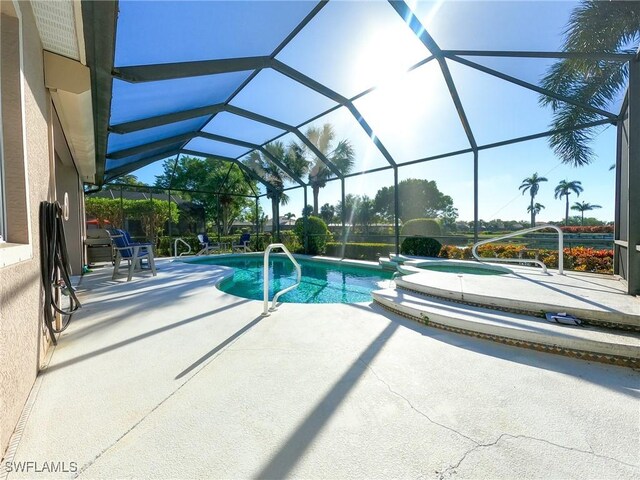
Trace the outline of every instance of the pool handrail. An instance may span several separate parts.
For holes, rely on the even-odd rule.
[[[174,243],[174,257],[177,257],[185,255],[189,255],[191,252],[191,247],[186,241],[181,238],[177,238]],[[177,250],[178,242],[180,242],[187,246],[188,250],[185,252],[181,252],[179,256],[177,253]]]
[[[558,274],[563,276],[563,233],[561,229],[555,225],[546,224],[516,231],[509,234],[480,241],[474,244],[472,248],[472,254],[474,258],[480,262],[500,262],[511,263],[515,262],[522,263],[531,263],[536,264],[542,267],[543,273],[547,273],[547,268],[546,264],[539,260],[535,259],[509,258],[491,258],[491,259],[480,257],[477,252],[477,248],[482,245],[518,236],[536,231],[550,228],[555,230],[558,234]]]
[[[263,315],[265,316],[269,315],[269,312],[275,310],[277,306],[277,301],[280,296],[298,287],[301,282],[301,268],[299,264],[291,254],[285,245],[281,243],[274,243],[267,246],[264,253],[263,275],[264,285],[263,299],[264,301]],[[277,248],[282,249],[295,266],[297,279],[295,284],[280,291],[275,294],[273,299],[271,308],[268,307],[269,279],[269,255],[272,249]]]

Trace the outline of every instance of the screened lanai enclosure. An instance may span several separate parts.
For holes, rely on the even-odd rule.
[[[86,2],[83,9],[84,29],[89,32],[88,59],[92,76],[98,178],[92,192],[107,184],[116,197],[133,188],[121,180],[130,174],[160,179],[135,188],[171,201],[174,195],[207,194],[213,203],[207,207],[219,212],[230,198],[242,198],[249,213],[245,229],[261,233],[261,210],[275,217],[273,236],[279,236],[284,198],[308,234],[308,215],[338,204],[329,218],[335,241],[347,243],[357,223],[347,205],[354,195],[381,204],[377,235],[388,238],[397,254],[401,243],[401,228],[410,209],[455,225],[458,217],[468,219],[469,237],[476,241],[485,228],[481,219],[510,215],[515,201],[523,202],[521,219],[528,219],[527,201],[512,184],[536,171],[552,180],[581,178],[591,192],[610,190],[611,218],[615,217],[615,272],[628,280],[628,293],[640,294],[640,192],[630,186],[640,178],[640,70],[637,51],[626,44],[595,51],[564,47],[564,34],[577,2],[461,2],[437,1],[306,2],[249,1],[235,2],[112,1]],[[594,75],[604,70],[628,75],[628,83],[604,105],[600,98],[577,95],[560,83],[554,89],[544,77],[563,60],[592,66]],[[216,173],[216,189],[201,191],[178,179],[185,158],[197,158]],[[555,138],[572,133],[576,141],[594,141],[592,164],[577,167],[561,157]],[[434,181],[433,204],[417,206],[398,186],[416,179]],[[558,208],[556,220],[564,217],[564,203],[556,201],[545,208]],[[565,106],[572,116],[558,122],[557,112]],[[206,229],[206,221],[194,219],[193,230]],[[218,236],[225,221],[217,220]]]

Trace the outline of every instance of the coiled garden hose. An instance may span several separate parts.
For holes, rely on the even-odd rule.
[[[81,305],[77,298],[71,283],[71,270],[68,258],[61,206],[58,202],[52,203],[44,201],[40,203],[39,216],[41,276],[44,293],[44,322],[50,334],[53,344],[57,345],[55,334],[61,333],[69,326],[73,314]],[[63,293],[69,295],[69,310],[64,310],[56,303],[55,289],[65,289]],[[55,311],[67,318],[60,329],[56,329],[54,323]]]

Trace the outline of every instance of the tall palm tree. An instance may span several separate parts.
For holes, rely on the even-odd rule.
[[[534,200],[539,191],[540,183],[548,181],[549,180],[545,177],[538,176],[536,171],[532,176],[527,178],[523,179],[522,183],[519,187],[519,191],[521,189],[523,196],[528,190],[530,194],[530,206],[526,209],[531,215],[531,227],[535,227],[535,219],[536,215],[539,211],[536,212],[534,205]]]
[[[284,217],[287,221],[288,226],[289,225],[291,224],[291,220],[297,216],[294,213],[290,212],[289,212],[285,214]]]
[[[539,214],[541,210],[545,208],[545,206],[539,203],[535,203],[527,207],[527,212],[531,213],[532,216],[534,220],[534,222],[533,226],[535,226],[535,217]]]
[[[636,2],[585,0],[573,10],[566,30],[567,34],[563,48],[563,51],[635,53],[640,43],[640,5]],[[610,109],[613,102],[621,93],[627,82],[628,74],[627,62],[616,62],[596,61],[584,57],[562,59],[551,66],[540,85],[547,89],[601,109]],[[565,163],[581,166],[590,163],[593,159],[593,152],[588,144],[597,132],[598,126],[594,128],[557,133],[550,137],[550,144]],[[542,94],[539,100],[542,105],[550,105],[554,113],[553,128],[558,129],[569,128],[579,124],[603,118],[598,114],[588,111],[578,106],[556,100]]]
[[[355,152],[349,140],[346,139],[340,140],[334,147],[335,133],[331,124],[325,124],[321,127],[310,127],[305,134],[312,144],[331,162],[335,165],[341,174],[347,174],[353,169],[355,158]],[[305,146],[297,146],[297,148],[304,152],[305,156],[311,160],[311,166],[308,173],[313,195],[313,214],[318,216],[318,197],[320,189],[325,187],[328,179],[332,176],[331,170]]]
[[[291,180],[291,177],[272,162],[269,157],[254,149],[249,155],[245,163],[250,168],[253,170],[271,186],[267,188],[267,198],[271,200],[272,204],[272,232],[276,233],[279,219],[278,210],[278,205],[285,205],[289,203],[289,198],[283,191],[285,182]],[[275,141],[265,146],[265,150],[281,163],[289,168],[291,172],[298,176],[303,176],[307,168],[307,163],[290,148],[285,147],[284,143],[280,141]]]
[[[581,202],[576,202],[571,206],[571,210],[581,211],[581,226],[585,225],[584,224],[584,213],[587,211],[593,211],[591,210],[602,208],[601,206],[596,204],[591,204],[583,201]]]
[[[582,186],[580,181],[572,181],[562,180],[555,188],[554,194],[554,198],[560,199],[565,195],[566,199],[565,225],[568,225],[569,217],[569,196],[573,191],[578,197],[583,190],[584,190]]]

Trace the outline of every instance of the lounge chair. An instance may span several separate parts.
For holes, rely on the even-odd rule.
[[[214,243],[210,241],[209,237],[205,234],[198,234],[197,237],[200,243],[201,250],[196,253],[196,255],[208,255],[215,252],[220,253],[221,249],[221,245],[218,243]]]
[[[116,280],[121,262],[124,260],[129,263],[127,281],[130,281],[136,268],[141,269],[142,260],[146,260],[152,272],[153,276],[156,276],[156,270],[152,245],[151,243],[147,243],[133,242],[129,233],[123,230],[115,229],[109,231],[112,241],[113,247],[116,252],[112,279]]]
[[[240,240],[236,243],[232,244],[232,252],[234,252],[238,251],[244,253],[248,252],[249,250],[250,235],[249,233],[245,233],[241,235]]]

